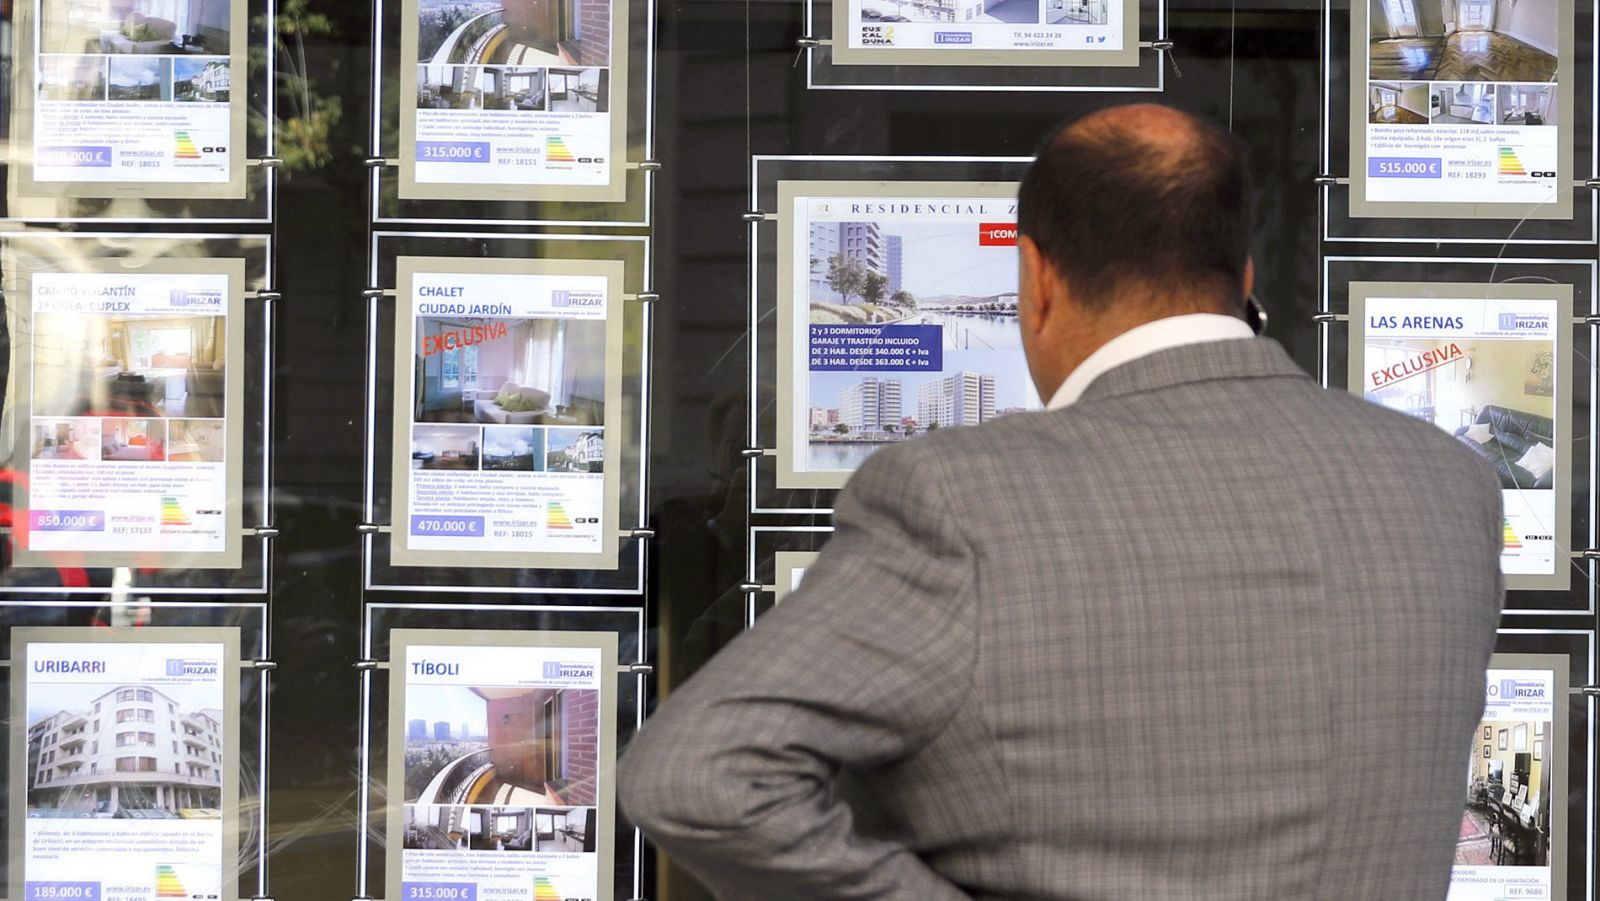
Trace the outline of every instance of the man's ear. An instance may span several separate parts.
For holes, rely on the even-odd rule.
[[[1241,304],[1253,294],[1254,288],[1255,274],[1253,257],[1247,255],[1246,264],[1243,275],[1243,295],[1241,298]]]
[[[1027,235],[1020,235],[1018,239],[1020,275],[1019,316],[1022,328],[1030,334],[1039,334],[1057,311],[1057,287],[1055,272],[1034,240]]]

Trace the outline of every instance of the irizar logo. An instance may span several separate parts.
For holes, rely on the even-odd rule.
[[[934,44],[969,45],[973,43],[973,36],[971,32],[934,32]]]
[[[165,662],[165,672],[168,677],[216,676],[219,669],[216,661],[169,658]]]
[[[590,679],[594,677],[594,667],[587,664],[579,664],[565,663],[558,661],[546,661],[542,668],[543,678],[547,680]]]
[[[1525,700],[1542,701],[1548,699],[1546,686],[1538,682],[1509,679],[1503,679],[1496,683],[1491,683],[1488,687],[1488,697],[1501,701],[1512,701]]]
[[[1535,330],[1543,330],[1548,327],[1549,317],[1541,315],[1524,315],[1503,312],[1498,315],[1498,328],[1502,331]]]

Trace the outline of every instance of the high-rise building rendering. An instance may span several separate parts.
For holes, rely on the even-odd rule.
[[[931,426],[945,427],[977,425],[995,418],[994,380],[992,376],[963,371],[919,385],[917,398],[918,422],[925,429]]]
[[[891,296],[903,289],[903,238],[899,235],[892,234],[887,236],[887,268],[888,292]]]
[[[859,382],[842,390],[838,398],[838,421],[858,432],[880,432],[890,425],[898,427],[901,420],[902,394],[902,382],[896,379],[881,379],[874,377],[866,377]]]
[[[408,729],[407,734],[408,740],[425,740],[427,736],[427,725],[424,719],[413,719],[408,721]]]
[[[828,222],[810,224],[808,243],[810,295],[812,300],[830,303],[844,303],[848,300],[833,288],[828,278],[833,258],[841,254],[848,258],[860,261],[867,270],[889,279],[889,245],[876,222]],[[861,302],[860,295],[851,295],[848,302]]]
[[[114,817],[126,810],[215,810],[221,808],[223,757],[222,711],[213,709],[186,709],[166,693],[150,686],[126,685],[111,688],[82,710],[62,710],[31,725],[27,733],[29,766],[28,804],[31,808],[73,811],[84,815]]]
[[[446,741],[451,740],[451,734],[450,725],[448,722],[441,721],[433,723],[433,736],[435,740]]]

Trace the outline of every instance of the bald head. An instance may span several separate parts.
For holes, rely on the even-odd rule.
[[[1041,256],[1070,289],[1075,301],[1091,311],[1107,311],[1116,306],[1135,306],[1148,313],[1237,312],[1242,308],[1250,231],[1249,186],[1243,149],[1231,136],[1210,124],[1162,105],[1142,104],[1105,109],[1064,125],[1046,141],[1022,182],[1019,200],[1019,231],[1036,245]]]

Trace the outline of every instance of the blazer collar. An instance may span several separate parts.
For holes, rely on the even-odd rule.
[[[1087,386],[1082,395],[1082,401],[1088,401],[1168,388],[1182,384],[1223,379],[1276,378],[1311,378],[1289,356],[1277,341],[1267,338],[1247,338],[1187,345],[1152,353],[1106,371]]]

